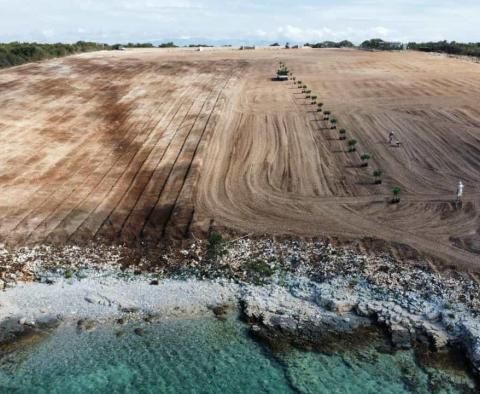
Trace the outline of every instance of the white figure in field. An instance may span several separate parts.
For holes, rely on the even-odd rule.
[[[460,180],[458,183],[456,195],[456,201],[457,203],[461,202],[464,191],[464,185],[462,181]]]

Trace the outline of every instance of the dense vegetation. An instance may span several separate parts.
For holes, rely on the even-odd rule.
[[[404,47],[403,43],[397,42],[391,42],[385,41],[381,39],[375,38],[377,39],[372,39],[364,41],[364,42],[359,46],[364,49],[385,50],[400,50],[404,49]]]
[[[178,46],[176,45],[172,42],[166,42],[168,43],[163,43],[158,46],[160,48],[175,48]]]
[[[74,44],[64,44],[60,43],[54,44],[24,43],[16,42],[1,44],[0,42],[0,68],[15,66],[34,61],[39,61],[45,59],[65,56],[77,53],[94,51],[111,48],[107,45],[80,41]]]
[[[189,44],[188,47],[191,48],[206,48],[213,47],[212,45],[202,44]]]
[[[338,42],[330,41],[326,41],[319,43],[314,44],[306,43],[305,46],[309,46],[313,48],[350,48],[355,47],[353,43],[347,40],[345,40]]]
[[[474,43],[458,43],[454,41],[450,42],[444,41],[435,42],[419,43],[412,42],[407,45],[409,49],[427,52],[435,52],[451,54],[458,55],[480,57],[480,42]]]
[[[122,44],[114,44],[112,47],[112,49],[117,50],[121,48],[152,48],[155,46],[151,43],[129,43],[124,45]]]

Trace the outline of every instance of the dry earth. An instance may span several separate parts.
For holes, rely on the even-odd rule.
[[[86,54],[8,69],[0,72],[0,239],[9,244],[86,242],[91,240],[133,243],[204,235],[212,225],[246,232],[356,238],[369,237],[407,246],[459,267],[480,272],[480,65],[471,62],[413,52],[380,53],[351,50],[269,50],[243,51],[228,49],[197,52],[186,50],[140,50]],[[311,89],[358,142],[358,152],[349,153],[335,130],[330,130],[290,81],[281,83],[270,80],[280,59]],[[464,180],[466,195],[461,209],[452,204],[458,179]],[[402,187],[402,202],[397,205],[388,204],[393,186]],[[380,167],[385,172],[383,185],[373,185],[372,170]],[[366,151],[374,156],[368,169],[359,167],[360,154]],[[402,143],[400,148],[390,147],[385,141],[391,129]]]

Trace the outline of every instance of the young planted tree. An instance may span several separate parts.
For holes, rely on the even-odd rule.
[[[397,186],[392,189],[393,197],[391,202],[394,204],[399,203],[400,201],[400,194],[401,190],[400,187]]]
[[[331,126],[330,128],[332,129],[336,129],[337,125],[337,120],[334,118],[333,118],[330,120]]]
[[[318,107],[317,112],[322,112],[323,103],[318,103],[317,105]]]
[[[378,169],[373,172],[374,179],[374,183],[377,184],[381,184],[382,182],[383,171],[379,169]]]
[[[325,110],[324,113],[324,120],[329,120],[331,112],[327,110]]]
[[[302,88],[302,93],[305,93],[307,89],[307,85],[303,85]]]
[[[352,139],[348,141],[349,151],[350,152],[354,152],[356,151],[356,147],[357,141],[354,139]]]
[[[346,129],[343,128],[339,130],[339,139],[341,140],[345,140],[346,138]]]
[[[367,167],[368,165],[368,161],[369,161],[371,157],[370,155],[371,154],[366,153],[362,154],[360,158],[361,158],[362,162],[361,166],[363,167]]]
[[[312,101],[311,102],[312,105],[315,105],[316,103],[317,97],[316,95],[312,95],[311,98]]]

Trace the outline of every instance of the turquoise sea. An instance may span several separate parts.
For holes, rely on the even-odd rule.
[[[45,339],[22,350],[0,355],[0,392],[5,393],[262,393],[446,393],[475,392],[474,380],[460,368],[449,367],[442,369],[419,362],[413,351],[387,351],[381,340],[347,349],[334,348],[327,351],[306,351],[290,349],[274,353],[248,335],[248,327],[233,315],[224,320],[209,317],[175,320],[159,323],[98,326],[94,332],[78,332],[76,327],[61,328]]]

